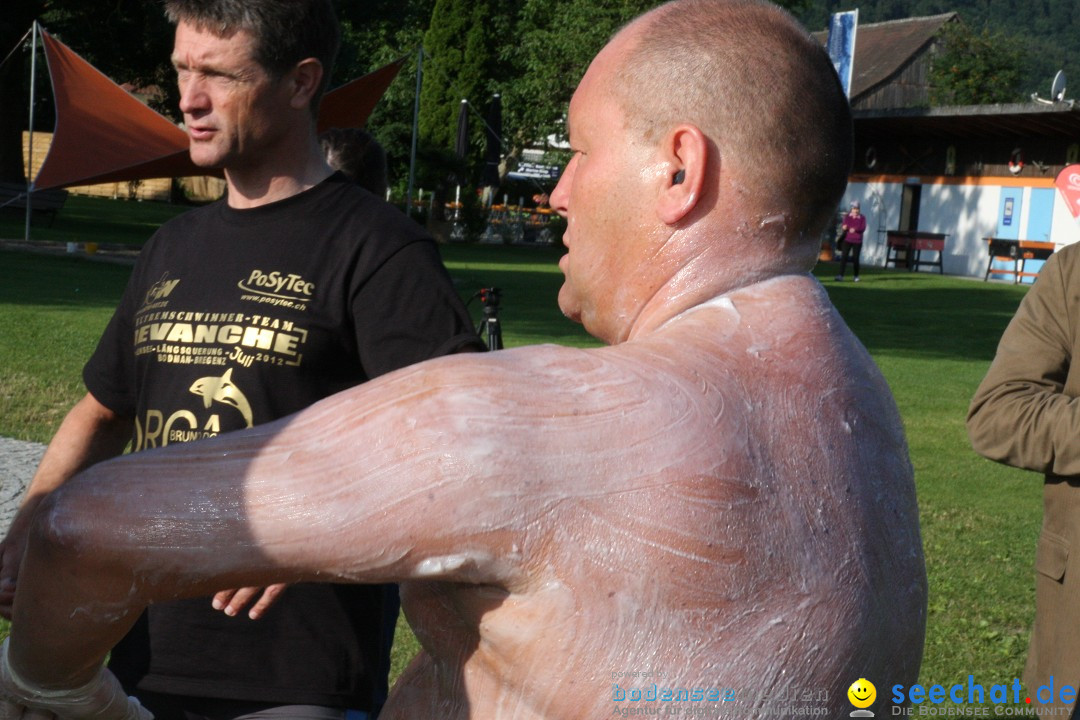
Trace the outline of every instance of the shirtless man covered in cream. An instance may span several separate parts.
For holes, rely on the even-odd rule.
[[[611,346],[589,350],[544,346],[427,361],[331,397],[287,419],[198,443],[146,452],[97,465],[46,498],[36,516],[16,594],[13,629],[0,670],[6,717],[120,718],[139,715],[100,667],[103,656],[149,601],[283,581],[401,582],[402,606],[424,649],[393,689],[382,718],[586,718],[642,707],[642,688],[725,689],[709,717],[776,717],[767,697],[815,691],[828,718],[848,715],[847,687],[864,677],[880,688],[875,709],[889,715],[887,687],[915,682],[922,650],[926,586],[911,469],[898,413],[885,382],[810,274],[820,235],[844,190],[850,159],[850,113],[826,55],[792,19],[769,4],[740,0],[677,0],[643,16],[619,33],[591,64],[569,105],[572,158],[550,201],[568,220],[560,308]],[[650,679],[613,677],[620,672],[651,672]]]

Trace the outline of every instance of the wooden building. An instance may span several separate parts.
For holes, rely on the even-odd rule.
[[[854,122],[854,165],[843,207],[851,200],[860,200],[869,228],[863,262],[882,265],[887,257],[886,235],[889,230],[920,231],[947,235],[940,259],[945,273],[983,277],[989,261],[986,237],[1051,242],[1059,246],[1080,240],[1080,230],[1053,185],[1060,169],[1080,160],[1080,108],[1067,101],[959,107],[929,107],[929,78],[941,28],[960,19],[955,12],[929,17],[862,25],[857,30],[851,94]]]

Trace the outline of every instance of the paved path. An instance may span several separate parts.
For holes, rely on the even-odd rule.
[[[94,252],[87,252],[84,243],[73,243],[71,248],[66,242],[34,240],[28,243],[20,239],[12,239],[0,238],[0,249],[18,250],[40,254],[77,257],[96,261],[109,263],[133,265],[141,248],[122,244],[99,244]]]
[[[45,445],[0,437],[0,537],[4,534],[13,517],[24,492],[45,449]]]

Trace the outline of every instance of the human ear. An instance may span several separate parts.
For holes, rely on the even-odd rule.
[[[658,205],[658,213],[662,221],[669,225],[675,225],[690,213],[700,200],[705,179],[708,156],[708,142],[700,129],[693,125],[683,124],[673,129],[665,138],[661,147],[662,160],[665,168]]]
[[[290,106],[296,109],[304,109],[310,106],[311,101],[323,77],[323,68],[321,62],[314,58],[308,58],[299,62],[286,79],[290,82]]]

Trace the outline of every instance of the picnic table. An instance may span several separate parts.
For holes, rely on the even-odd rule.
[[[1055,243],[1046,241],[1016,240],[987,237],[989,255],[989,259],[983,281],[987,281],[991,273],[999,274],[1012,275],[1014,284],[1020,283],[1023,277],[1037,277],[1038,272],[1028,272],[1024,271],[1025,260],[1046,260],[1055,250]],[[1013,269],[992,268],[995,261],[1013,262]]]
[[[914,271],[924,264],[936,268],[943,274],[943,255],[947,234],[921,231],[901,230],[889,230],[886,234],[887,249],[885,266],[892,262],[897,268],[902,261],[909,270]],[[936,252],[935,258],[931,260],[922,259],[922,252]],[[903,257],[899,256],[903,251]]]
[[[515,244],[534,242],[538,244],[553,244],[556,240],[547,226],[558,216],[551,208],[529,207],[522,205],[495,204],[491,206],[482,240],[486,242],[509,242]]]

